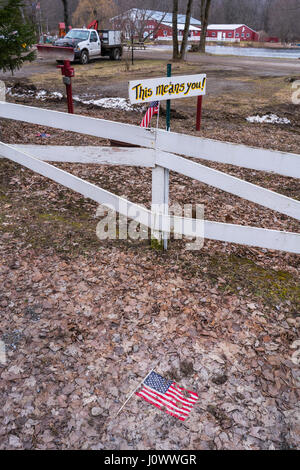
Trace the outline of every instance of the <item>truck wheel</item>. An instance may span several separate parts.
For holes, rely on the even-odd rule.
[[[89,55],[87,50],[83,50],[81,53],[80,58],[80,63],[83,65],[85,65],[89,63]]]
[[[113,60],[120,60],[121,56],[120,49],[118,48],[114,49],[113,50],[110,57],[112,61]]]

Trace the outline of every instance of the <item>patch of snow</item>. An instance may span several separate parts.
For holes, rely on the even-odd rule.
[[[42,101],[46,99],[47,95],[47,91],[45,90],[42,90],[38,91],[35,97],[37,98],[35,99],[41,100],[42,100]]]
[[[84,95],[81,97],[76,94],[73,98],[74,101],[82,103],[88,105],[93,104],[93,105],[108,109],[118,109],[128,111],[133,111],[142,112],[146,109],[144,107],[134,106],[131,105],[128,99],[124,98],[117,97],[107,98],[101,98],[95,99],[88,95]],[[6,91],[7,94],[13,97],[22,98],[26,98],[28,97],[43,101],[51,99],[63,99],[63,94],[59,92],[51,92],[44,89],[39,90],[23,89],[14,89],[13,87],[9,87]]]
[[[16,91],[11,87],[10,87],[6,89],[6,94],[14,97],[23,98],[27,97],[31,97],[36,93],[32,90],[26,90],[26,93],[21,93]]]
[[[286,118],[281,118],[274,114],[267,114],[263,116],[255,115],[257,116],[250,116],[246,118],[247,121],[251,123],[261,123],[280,124],[291,124],[290,120]]]
[[[92,104],[96,106],[97,106],[109,109],[119,109],[127,111],[137,111],[137,108],[136,108],[131,105],[130,104],[128,99],[124,98],[114,97],[116,98],[110,98],[90,99],[88,100],[80,98],[79,96],[74,96],[74,101],[80,102],[87,105]]]
[[[51,97],[59,99],[62,99],[63,98],[63,94],[59,92],[52,92],[51,95]]]
[[[44,101],[47,99],[59,99],[59,100],[63,99],[63,94],[59,92],[50,92],[46,90],[37,90],[39,91],[31,90],[24,90],[23,92],[19,92],[11,87],[10,87],[6,89],[6,94],[12,96],[12,97],[23,98],[30,97],[34,98],[38,100]]]

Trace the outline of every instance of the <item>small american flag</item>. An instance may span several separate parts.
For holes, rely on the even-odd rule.
[[[150,122],[153,116],[153,115],[157,115],[159,111],[159,102],[157,101],[153,101],[155,102],[152,102],[147,110],[145,115],[140,125],[140,127],[149,127]]]
[[[196,393],[186,390],[180,387],[173,381],[164,379],[162,376],[153,371],[145,380],[141,389],[136,394],[163,411],[183,421],[187,418],[193,407],[199,398]]]

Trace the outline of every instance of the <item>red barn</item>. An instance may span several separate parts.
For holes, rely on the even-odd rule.
[[[111,19],[114,28],[123,30],[127,38],[130,38],[132,34],[140,39],[143,37],[150,37],[151,39],[168,40],[172,41],[172,14],[158,11],[148,10],[142,10],[133,8]],[[191,16],[190,22],[189,39],[191,39],[195,36],[200,36],[200,30],[201,22]],[[186,15],[178,14],[178,39],[181,41],[182,37],[186,19]]]
[[[161,40],[172,41],[173,37],[172,28],[172,14],[150,10],[142,10],[133,8],[111,19],[114,28],[123,30],[126,38],[131,38],[132,34],[140,39],[148,37],[152,39]],[[213,41],[239,42],[242,41],[259,41],[259,34],[249,27],[243,24],[214,24],[208,26],[207,35],[208,40]],[[189,35],[188,40],[199,40],[201,33],[201,24],[200,20],[191,17],[190,22]],[[178,14],[178,39],[182,40],[186,17],[187,16]]]
[[[207,35],[208,40],[213,41],[220,41],[231,42],[238,41],[236,42],[243,41],[258,41],[259,37],[258,33],[246,25],[244,24],[213,24],[208,26]]]
[[[158,28],[153,36],[155,38],[153,39],[164,40],[172,40],[173,38],[173,33],[172,24],[170,23],[162,23],[156,28]],[[188,40],[192,40],[200,37],[200,32],[201,32],[200,28],[192,25],[190,25],[189,29],[189,33]],[[178,24],[178,41],[182,40],[185,25],[183,24]],[[146,30],[148,30],[149,26],[147,24]]]
[[[207,35],[207,39],[211,41],[226,42],[255,41],[259,41],[259,34],[255,31],[246,25],[242,24],[214,25],[208,25]],[[166,40],[172,40],[172,23],[168,23],[164,21],[158,27],[155,32],[154,37],[155,39]],[[196,40],[200,38],[201,32],[201,26],[195,25],[190,25],[189,34],[189,40]],[[157,27],[157,23],[155,20],[147,21],[146,31],[149,32]],[[183,35],[184,23],[178,23],[178,39],[181,40]]]

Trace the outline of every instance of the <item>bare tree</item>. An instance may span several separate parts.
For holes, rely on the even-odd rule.
[[[201,31],[201,33],[199,47],[200,52],[205,53],[206,47],[206,39],[210,9],[211,5],[211,0],[201,0],[200,7]]]
[[[155,37],[156,34],[160,27],[160,26],[164,20],[168,12],[164,12],[166,13],[163,13],[160,20],[158,20],[156,25],[153,30],[146,35],[144,34],[143,41],[146,41],[150,36]]]
[[[62,0],[64,11],[64,16],[65,30],[67,34],[69,27],[69,19],[68,4],[68,0]]]
[[[102,29],[106,28],[109,24],[109,21],[116,12],[116,6],[113,0],[80,0],[76,9],[72,17],[73,23],[79,25],[88,25],[91,21],[95,20],[99,20]]]
[[[282,41],[287,43],[296,41],[300,41],[300,33],[299,29],[300,17],[300,0],[275,0],[274,3],[272,10],[271,8],[269,23],[269,31],[272,36],[278,36]]]
[[[118,8],[120,14],[111,19],[111,23],[114,29],[121,30],[123,38],[130,39],[132,52],[132,65],[134,61],[134,39],[138,38],[139,42],[145,42],[150,37],[154,37],[164,19],[168,13],[167,10],[160,12],[146,9],[145,6],[150,6],[146,0],[143,3],[143,8],[137,8],[138,5],[132,0],[114,0],[114,2]],[[126,65],[129,71],[129,64],[126,59]],[[166,3],[161,0],[161,5]],[[154,21],[149,24],[152,19]],[[151,1],[151,6],[154,6]]]
[[[193,0],[188,0],[187,8],[186,13],[186,17],[185,26],[183,34],[182,43],[181,42],[180,58],[181,60],[185,58],[185,53],[187,45],[190,27],[191,14],[192,12]]]
[[[162,14],[158,17],[156,14],[155,18],[153,16],[153,11],[144,8],[140,9],[133,8],[123,13],[114,18],[112,22],[115,28],[122,30],[126,38],[132,38],[137,37],[140,42],[145,42],[150,36],[154,37],[159,28],[161,24],[164,20],[168,12],[159,12]],[[155,19],[156,25],[150,31],[149,22],[153,19]]]
[[[173,60],[175,61],[179,60],[179,56],[178,39],[178,0],[173,0],[173,11],[172,15],[173,31],[172,30],[173,38]]]

